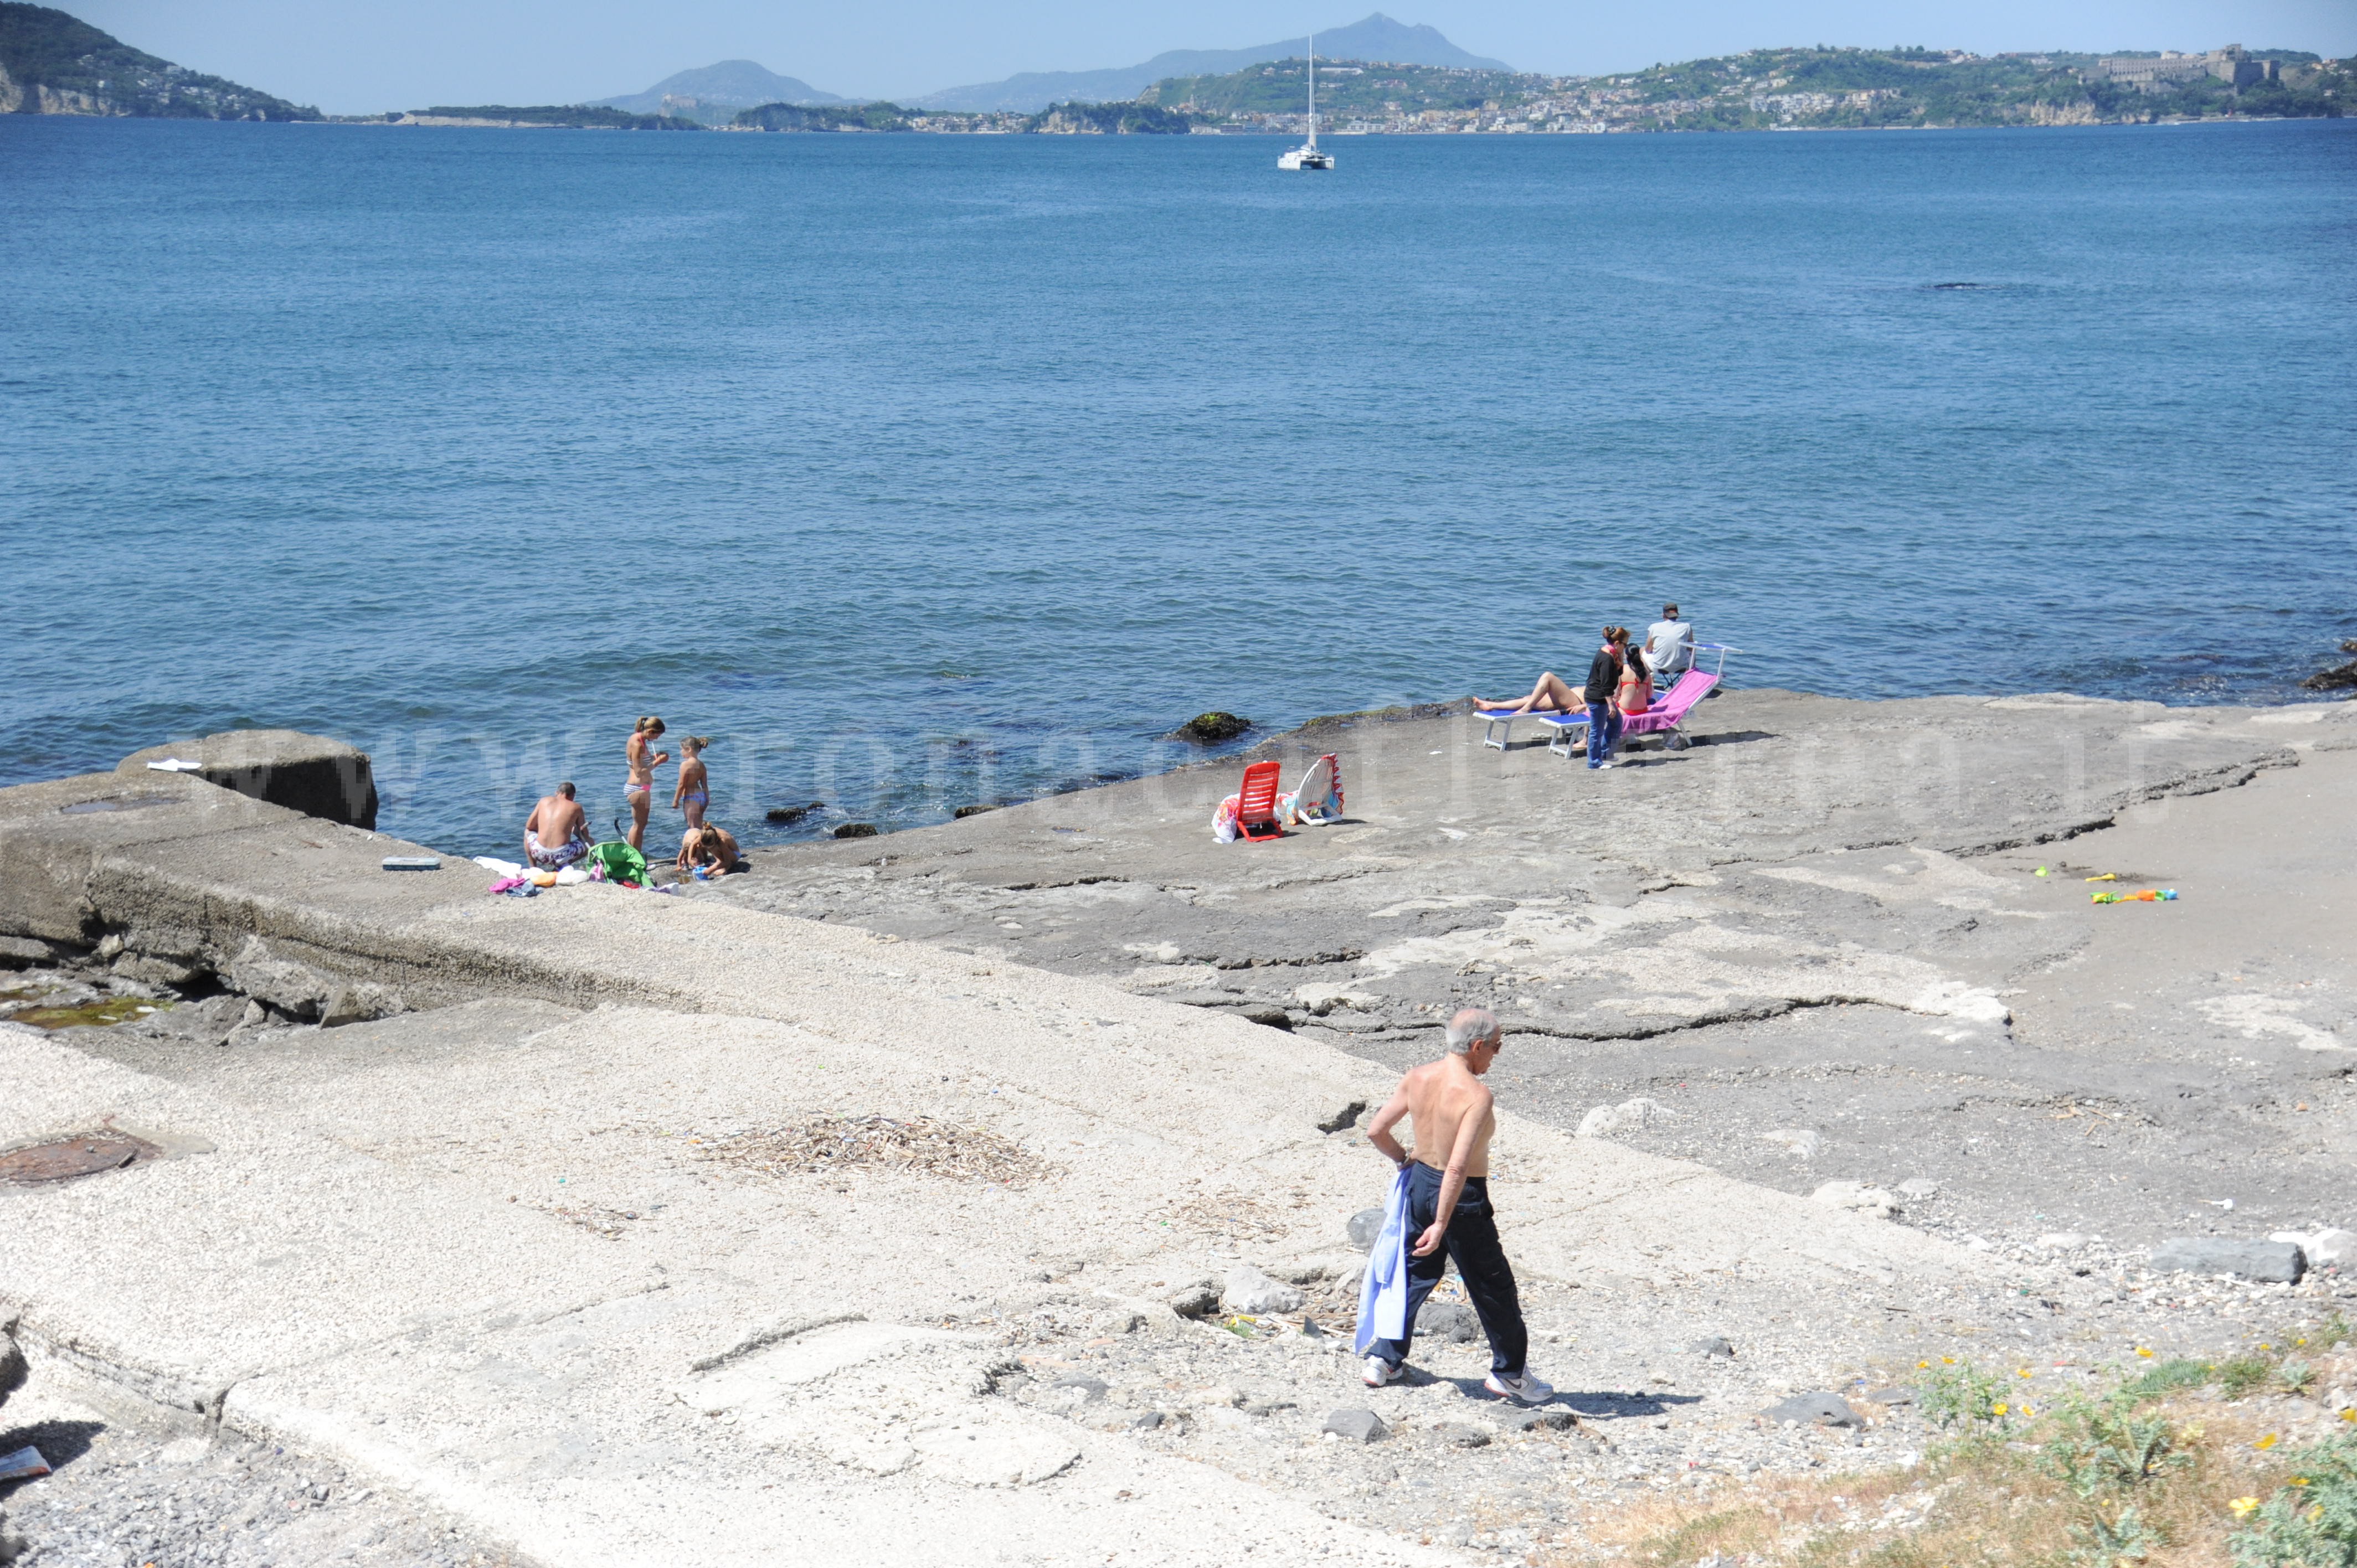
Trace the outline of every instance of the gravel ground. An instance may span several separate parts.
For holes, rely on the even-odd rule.
[[[30,1384],[0,1412],[0,1453],[37,1445],[54,1468],[49,1477],[0,1485],[9,1529],[25,1539],[24,1568],[176,1568],[188,1563],[244,1568],[345,1563],[369,1568],[521,1568],[522,1559],[472,1537],[404,1496],[377,1491],[332,1463],[207,1432],[194,1418],[162,1410],[96,1383],[55,1362],[36,1359]]]

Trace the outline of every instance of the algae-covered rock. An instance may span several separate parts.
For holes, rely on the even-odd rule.
[[[1253,727],[1250,721],[1233,714],[1214,710],[1200,714],[1173,732],[1173,737],[1202,745],[1217,744],[1234,738]]]

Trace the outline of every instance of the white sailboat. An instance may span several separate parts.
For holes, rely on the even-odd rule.
[[[1278,164],[1279,169],[1288,171],[1313,170],[1330,170],[1335,166],[1333,157],[1318,148],[1315,110],[1315,63],[1314,33],[1308,38],[1308,136],[1306,144],[1281,156]]]

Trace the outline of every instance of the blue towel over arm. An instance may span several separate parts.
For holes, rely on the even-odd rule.
[[[1398,1173],[1385,1206],[1383,1225],[1370,1252],[1364,1277],[1354,1343],[1356,1354],[1366,1355],[1376,1339],[1400,1340],[1405,1337],[1410,1283],[1405,1261],[1408,1248],[1410,1168],[1403,1166]]]

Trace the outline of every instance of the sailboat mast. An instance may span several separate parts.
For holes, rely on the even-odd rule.
[[[1308,37],[1308,145],[1314,149],[1316,144],[1315,91],[1315,51],[1313,32]]]

